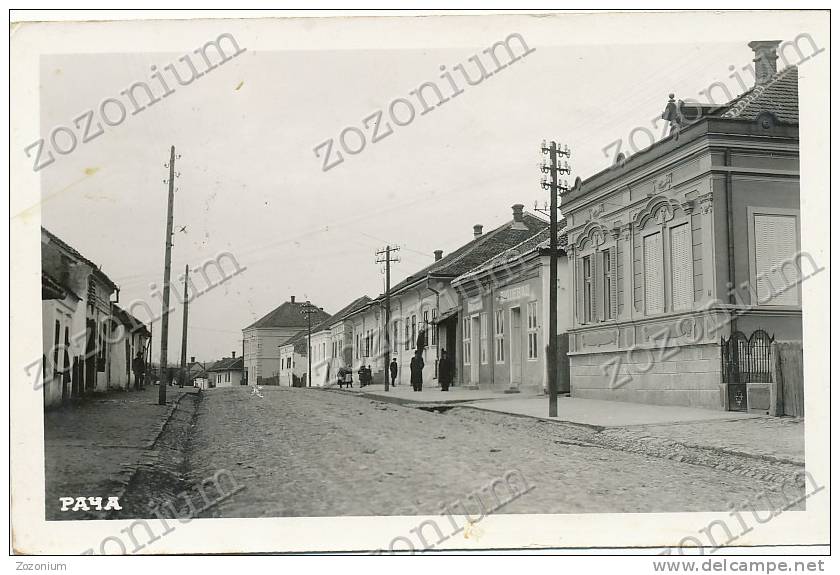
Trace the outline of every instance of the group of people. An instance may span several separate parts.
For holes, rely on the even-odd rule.
[[[440,358],[438,362],[438,380],[441,387],[441,391],[449,391],[454,374],[454,367],[451,360],[448,356],[446,350],[442,350]],[[425,365],[421,351],[417,350],[411,360],[410,365],[410,381],[413,391],[422,391],[423,381],[423,377],[422,372]],[[389,372],[391,379],[391,386],[397,386],[396,380],[399,367],[395,356],[389,365]]]

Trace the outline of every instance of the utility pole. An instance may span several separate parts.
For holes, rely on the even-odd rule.
[[[165,259],[162,308],[161,342],[160,361],[160,380],[158,404],[166,405],[166,393],[168,369],[168,360],[167,356],[170,284],[171,258],[173,218],[175,167],[175,147],[171,146],[169,163],[164,165],[169,168],[169,179],[164,181],[168,186],[167,220],[165,242]]]
[[[185,265],[184,288],[184,296],[183,319],[182,332],[181,355],[181,375],[179,387],[183,388],[185,380],[188,374],[186,361],[187,357],[187,339],[188,311],[189,301],[188,297],[189,273],[189,266]]]
[[[307,334],[308,346],[307,357],[308,361],[307,382],[307,387],[312,387],[312,360],[311,331],[311,316],[319,311],[317,307],[313,306],[310,301],[306,301],[301,308],[301,313],[307,316]]]
[[[572,173],[568,162],[560,162],[559,158],[571,156],[567,145],[561,150],[553,140],[547,144],[544,139],[541,145],[542,153],[549,155],[549,165],[544,162],[539,166],[542,173],[541,184],[542,188],[550,192],[550,228],[549,251],[550,262],[549,271],[549,339],[547,364],[548,374],[549,404],[549,417],[558,417],[557,350],[557,263],[558,195],[569,190],[568,181],[559,182],[558,176]],[[545,180],[545,174],[549,174],[549,180]]]
[[[399,261],[399,256],[391,256],[399,251],[399,246],[392,246],[388,245],[383,249],[376,251],[376,263],[385,263],[385,295],[384,342],[383,359],[384,391],[389,391],[390,387],[390,378],[389,367],[391,351],[390,340],[390,265]]]

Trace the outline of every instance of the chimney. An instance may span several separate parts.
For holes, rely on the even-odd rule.
[[[473,226],[474,233],[474,237],[477,238],[481,236],[482,235],[483,227],[481,224],[477,224]]]
[[[756,85],[766,85],[777,72],[777,48],[782,41],[754,41],[747,44],[754,52],[755,75]]]
[[[513,218],[513,224],[510,229],[521,230],[527,230],[527,226],[524,224],[523,213],[524,204],[515,204],[512,206]]]
[[[434,251],[435,261],[438,261],[442,259],[443,254],[443,250],[436,250]]]
[[[295,297],[293,294],[290,299],[291,304],[292,303],[295,303]]]
[[[232,351],[232,358],[234,358],[235,360],[236,356],[236,352],[234,351]]]
[[[195,356],[191,356],[190,361],[190,363],[195,363]]]

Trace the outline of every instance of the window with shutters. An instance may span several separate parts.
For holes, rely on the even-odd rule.
[[[412,314],[411,323],[411,347],[416,347],[417,327],[417,316]]]
[[[433,308],[431,311],[432,322],[431,329],[431,345],[437,345],[438,333],[438,327],[436,322],[437,318],[437,309]]]
[[[693,304],[694,288],[693,283],[693,263],[690,225],[686,223],[671,228],[670,233],[671,290],[672,310],[679,310],[690,309]]]
[[[797,257],[799,249],[797,216],[792,214],[761,214],[757,213],[753,215],[755,292],[758,305],[789,306],[800,306],[800,284],[801,280],[800,263]]]
[[[646,315],[662,313],[664,309],[663,269],[662,240],[661,233],[657,232],[644,237],[643,248],[644,297]]]
[[[464,365],[471,365],[471,318],[465,317],[463,320],[463,349]]]
[[[592,257],[591,255],[582,258],[582,282],[583,296],[582,305],[583,307],[581,316],[583,320],[582,323],[592,323],[593,296]]]
[[[615,247],[601,252],[601,281],[602,291],[601,295],[602,301],[602,316],[604,320],[614,319],[617,314],[616,288]]]
[[[405,326],[404,349],[409,351],[410,347],[410,325],[409,320],[407,317],[405,321]]]
[[[480,314],[480,364],[487,364],[488,348],[488,317],[486,312]]]
[[[495,359],[496,363],[504,363],[505,359],[504,340],[504,314],[502,310],[496,310],[495,313],[494,329],[495,341]]]
[[[527,304],[527,322],[528,344],[528,359],[537,359],[538,355],[538,341],[537,302],[533,301]]]

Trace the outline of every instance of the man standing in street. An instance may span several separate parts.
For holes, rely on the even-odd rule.
[[[422,357],[422,352],[418,349],[415,354],[410,363],[411,383],[414,391],[422,391],[422,372],[424,365],[424,361]]]
[[[394,357],[389,365],[389,369],[391,381],[391,386],[396,386],[396,379],[398,371],[398,366],[396,357]]]
[[[450,359],[448,357],[446,350],[441,350],[441,357],[439,361],[438,376],[441,388],[441,391],[449,391],[449,388],[452,381],[452,368]]]
[[[132,368],[134,373],[135,379],[135,390],[137,391],[141,390],[142,386],[142,380],[144,376],[146,369],[145,362],[142,355],[142,351],[138,351],[132,363],[133,363]]]

